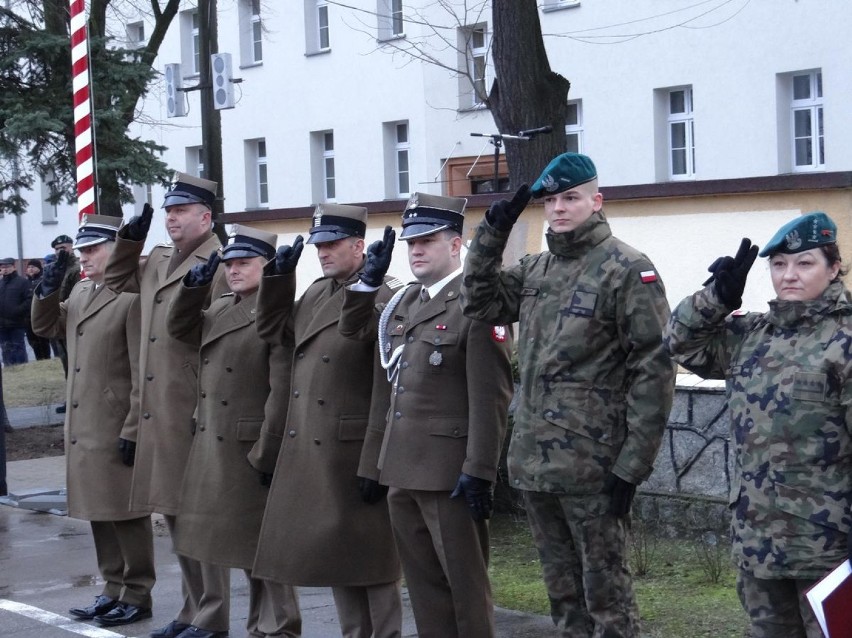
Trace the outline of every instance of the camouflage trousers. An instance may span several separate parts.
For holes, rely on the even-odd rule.
[[[737,592],[741,602],[750,619],[752,638],[823,638],[823,634],[816,618],[805,596],[806,592],[817,580],[783,579],[770,579],[756,578],[752,573],[739,569],[737,577]]]
[[[528,519],[541,561],[553,620],[564,636],[575,638],[633,638],[639,636],[638,612],[627,562],[626,541],[626,519],[618,519],[609,513],[610,499],[608,495],[575,496],[525,491],[524,498]]]

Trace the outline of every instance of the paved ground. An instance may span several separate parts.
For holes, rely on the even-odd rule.
[[[145,636],[153,629],[170,621],[176,611],[180,585],[178,568],[171,553],[170,542],[161,522],[155,519],[155,527],[160,530],[155,540],[158,581],[154,591],[154,617],[150,620],[109,631],[101,629],[93,624],[73,621],[67,613],[68,608],[90,602],[101,590],[88,523],[64,517],[0,504],[0,635],[11,638],[60,638],[76,634],[99,638],[119,638],[123,636]],[[11,502],[18,496],[42,492],[58,492],[65,487],[65,458],[61,456],[7,463],[7,476]],[[324,588],[304,588],[299,590],[302,613],[304,638],[338,638],[340,634],[331,592]],[[502,638],[542,638],[556,635],[548,618],[499,609],[496,613],[497,635]],[[248,596],[244,576],[234,569],[232,573],[232,637],[244,636]],[[9,419],[14,428],[43,424],[47,410],[43,408],[9,409]],[[416,636],[410,605],[405,592],[404,637]],[[56,500],[56,494],[46,497]]]

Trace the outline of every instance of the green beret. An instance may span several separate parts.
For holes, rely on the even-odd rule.
[[[565,153],[558,156],[551,161],[531,188],[532,197],[537,198],[562,192],[593,180],[597,177],[596,167],[590,158],[584,155],[575,153]]]
[[[764,247],[760,254],[762,258],[776,253],[793,254],[806,251],[824,245],[836,243],[837,237],[837,226],[823,211],[815,211],[799,217],[782,226]]]

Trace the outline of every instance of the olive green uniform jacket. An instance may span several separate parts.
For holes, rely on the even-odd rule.
[[[145,242],[125,239],[121,229],[106,270],[106,284],[117,291],[138,292],[140,296],[141,315],[140,392],[140,421],[130,506],[168,515],[177,515],[179,506],[180,486],[192,439],[193,417],[196,408],[198,349],[169,336],[166,324],[167,309],[185,274],[195,264],[206,263],[211,253],[221,246],[218,239],[212,234],[169,275],[168,268],[175,247],[168,245],[157,245],[142,263],[139,258]],[[213,285],[213,296],[226,292],[219,271]]]
[[[378,388],[374,399],[374,373],[384,374],[377,363],[375,340],[360,342],[343,338],[337,330],[343,301],[343,288],[332,279],[322,278],[312,283],[300,299],[295,302],[295,274],[263,277],[258,297],[258,334],[274,343],[295,343],[291,379],[273,379],[273,385],[289,385],[290,395],[284,438],[275,470],[253,575],[294,585],[311,586],[365,586],[392,582],[402,577],[385,500],[372,504],[362,502],[357,476],[378,477],[374,463],[369,473],[359,471],[360,460],[372,452],[364,448],[365,436],[370,419],[383,418],[387,410],[387,384]],[[381,289],[381,299],[388,299],[393,292],[385,284]]]
[[[187,462],[181,490],[180,514],[177,518],[174,539],[176,551],[200,561],[236,568],[251,569],[255,556],[262,518],[269,489],[261,484],[259,472],[249,463],[248,456],[252,452],[273,462],[277,456],[287,403],[287,387],[278,382],[288,380],[291,351],[279,345],[270,345],[259,338],[255,327],[257,293],[239,299],[232,293],[225,294],[203,311],[209,292],[209,286],[191,288],[181,285],[171,302],[168,317],[168,330],[172,337],[200,349],[198,388],[197,426]],[[263,426],[277,436],[260,437]],[[276,379],[271,389],[270,379]]]
[[[609,472],[637,485],[651,474],[673,399],[675,369],[662,345],[662,331],[669,313],[663,285],[649,258],[613,236],[602,212],[597,212],[572,232],[546,235],[550,251],[524,257],[519,264],[502,270],[502,255],[509,232],[497,231],[484,220],[478,228],[465,263],[460,305],[468,316],[495,323],[519,322],[518,355],[520,390],[508,456],[509,482],[518,489],[576,495],[602,493]]]
[[[705,378],[725,379],[734,441],[734,468],[730,496],[734,558],[739,567],[761,578],[815,579],[847,558],[847,534],[852,524],[852,432],[852,294],[839,282],[830,285],[819,300],[800,302],[771,300],[769,313],[736,313],[731,316],[711,285],[683,300],[673,313],[666,330],[666,344],[673,357],[686,368]]]
[[[65,430],[68,503],[69,516],[92,521],[119,521],[145,517],[149,512],[143,508],[128,509],[133,468],[123,465],[119,448],[119,438],[136,441],[139,412],[137,377],[140,333],[138,295],[126,293],[117,294],[103,285],[96,290],[93,281],[85,279],[75,285],[66,301],[60,302],[60,291],[55,292],[42,299],[34,295],[31,315],[33,330],[39,335],[50,338],[67,337],[69,369],[67,384]]]

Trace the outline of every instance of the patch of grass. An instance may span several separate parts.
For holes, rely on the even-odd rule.
[[[748,624],[736,594],[734,569],[726,560],[717,583],[710,583],[693,540],[679,539],[657,539],[655,556],[645,576],[633,580],[640,611],[643,638],[744,638]],[[549,615],[549,605],[542,578],[538,557],[526,521],[514,522],[507,516],[499,515],[492,520],[490,572],[495,604],[501,607],[544,615]]]
[[[61,362],[57,357],[3,368],[3,396],[6,407],[29,407],[61,402],[65,396],[66,385]]]

